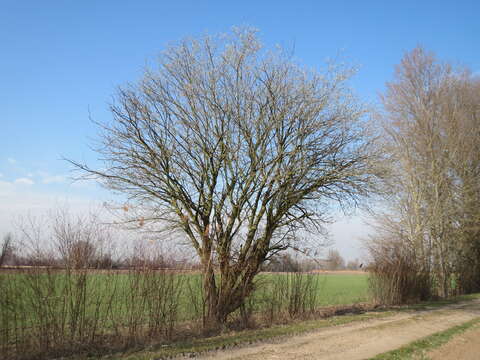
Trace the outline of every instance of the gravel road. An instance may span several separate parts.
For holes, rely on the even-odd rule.
[[[199,359],[230,360],[238,360],[243,359],[256,360],[279,359],[311,359],[346,360],[367,359],[378,354],[398,348],[413,341],[471,320],[480,316],[480,300],[476,300],[450,305],[436,309],[398,313],[390,317],[379,319],[374,319],[321,329],[306,334],[250,346],[205,354]]]

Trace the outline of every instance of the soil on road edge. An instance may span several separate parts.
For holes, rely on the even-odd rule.
[[[468,330],[467,331],[456,336],[451,340],[437,349],[432,351],[427,354],[428,358],[432,360],[449,360],[453,359],[472,360],[478,360],[480,356],[480,344],[479,340],[480,336],[480,326],[478,325],[473,328]]]
[[[223,360],[232,360],[249,359],[256,360],[279,359],[325,359],[332,360],[349,359],[354,360],[367,359],[381,353],[396,349],[411,342],[476,318],[480,317],[480,298],[466,302],[447,306],[437,309],[398,313],[390,317],[346,324],[329,328],[325,328],[306,334],[280,340],[261,343],[253,346],[209,353],[198,357],[202,359]]]

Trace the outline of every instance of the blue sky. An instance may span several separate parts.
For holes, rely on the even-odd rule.
[[[64,157],[96,163],[96,155],[88,147],[97,130],[89,120],[89,113],[96,120],[109,119],[107,107],[116,86],[138,79],[146,62],[151,62],[168,43],[185,37],[227,31],[234,25],[250,25],[259,29],[262,40],[269,46],[277,44],[295,48],[295,56],[309,67],[321,67],[327,58],[334,57],[339,53],[352,64],[360,66],[360,71],[351,84],[361,98],[374,103],[385,82],[391,79],[396,64],[405,52],[420,44],[433,51],[441,58],[468,66],[475,71],[480,71],[479,37],[480,33],[480,1],[306,1],[302,0],[288,1],[86,1],[17,1],[0,0],[0,144],[0,235],[11,228],[11,218],[30,209],[42,209],[65,199],[76,206],[86,206],[93,201],[110,199],[111,195],[94,184],[71,184],[68,164],[60,159]],[[338,247],[350,258],[358,254],[358,237],[366,231],[358,219],[343,219],[332,231]]]

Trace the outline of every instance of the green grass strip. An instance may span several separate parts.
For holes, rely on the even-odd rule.
[[[370,359],[371,360],[397,360],[420,359],[425,359],[425,353],[446,343],[454,336],[462,333],[474,326],[480,323],[480,318],[475,318],[475,319],[434,334],[419,340],[413,342],[407,345],[395,350],[380,354]]]

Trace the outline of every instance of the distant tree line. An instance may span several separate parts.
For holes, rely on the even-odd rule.
[[[330,249],[326,257],[315,259],[300,256],[296,257],[289,253],[280,253],[268,259],[264,264],[262,268],[263,271],[274,272],[307,272],[315,270],[357,270],[361,269],[361,264],[358,259],[348,261],[348,264],[338,251],[339,250]]]
[[[60,269],[73,269],[77,270],[96,269],[105,269],[109,270],[139,268],[146,267],[150,269],[199,269],[198,262],[187,260],[174,251],[166,251],[156,246],[161,242],[151,240],[147,242],[140,236],[123,240],[122,253],[118,253],[112,245],[114,237],[121,237],[126,235],[110,225],[101,222],[97,214],[71,214],[68,209],[58,209],[38,218],[30,218],[18,225],[18,233],[16,237],[10,233],[5,235],[0,243],[0,267],[46,267]]]

